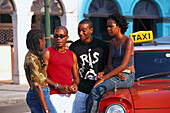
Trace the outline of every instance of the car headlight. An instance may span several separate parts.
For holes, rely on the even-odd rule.
[[[120,104],[116,103],[117,104],[112,104],[108,106],[105,112],[106,113],[126,113],[126,111],[124,107]]]

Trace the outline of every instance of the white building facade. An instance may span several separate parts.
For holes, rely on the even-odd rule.
[[[107,41],[110,40],[107,35],[106,25],[107,17],[115,12],[119,12],[127,18],[129,24],[129,28],[125,34],[128,35],[133,32],[141,30],[152,30],[154,34],[154,38],[158,38],[164,36],[170,36],[170,0],[47,0],[51,3],[49,4],[50,14],[50,25],[51,37],[55,28],[60,25],[65,26],[68,30],[69,40],[75,41],[75,40],[79,39],[77,32],[78,23],[85,18],[89,18],[93,23],[94,30],[92,35],[97,38]],[[27,84],[24,68],[24,59],[27,52],[26,43],[26,35],[30,29],[37,28],[41,30],[45,33],[44,0],[0,0],[0,53],[2,54],[0,57],[0,80],[12,80],[16,84]]]
[[[10,46],[12,45],[14,52],[14,57],[9,58],[6,60],[11,59],[13,59],[13,66],[11,62],[13,72],[8,72],[12,78],[4,78],[5,80],[12,79],[15,84],[27,84],[27,82],[24,69],[24,62],[25,56],[28,50],[26,47],[26,35],[30,29],[35,28],[42,29],[40,30],[45,31],[44,29],[45,24],[43,23],[44,21],[44,0],[0,0],[0,6],[1,4],[0,11],[0,25],[0,29],[3,33],[10,30],[3,30],[6,29],[2,26],[4,26],[7,28],[9,28],[5,25],[9,24],[13,32],[13,40],[12,44],[10,42],[2,43],[1,45],[5,45]],[[70,40],[74,41],[78,39],[77,31],[78,19],[78,13],[77,8],[78,0],[49,0],[50,4],[49,6],[50,8],[50,14],[52,19],[50,19],[52,24],[51,25],[51,34],[53,34],[53,30],[59,25],[65,26],[68,29],[69,33]],[[6,19],[9,14],[11,18],[11,23],[5,22],[5,17]],[[3,76],[7,75],[0,73],[1,80],[3,80]],[[2,65],[1,64],[0,68],[4,66]],[[8,63],[9,67],[11,66]],[[9,57],[11,53],[9,53]]]

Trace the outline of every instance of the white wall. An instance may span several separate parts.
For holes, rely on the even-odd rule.
[[[25,56],[28,50],[27,51],[26,44],[26,36],[28,32],[31,28],[31,20],[33,13],[31,12],[30,11],[32,3],[33,0],[14,0],[14,1],[16,5],[16,12],[14,12],[12,17],[13,25],[13,34],[14,52],[14,65],[13,76],[13,80],[15,84],[28,84],[27,80],[26,79],[24,68],[24,62]]]
[[[12,68],[12,64],[11,66],[12,63],[11,60],[11,47],[9,46],[5,46],[1,45],[0,48],[1,57],[0,60],[0,80],[12,80],[12,70],[11,72]]]
[[[32,3],[33,0],[12,0],[16,3],[13,4],[16,4],[16,12],[13,13],[13,19],[12,17],[13,25],[13,29],[14,47],[14,62],[13,79],[14,83],[19,84],[27,84],[27,81],[25,76],[24,65],[24,59],[27,51],[28,51],[26,47],[26,36],[27,32],[31,29],[31,20],[33,13],[34,12],[30,12],[31,7]],[[60,17],[61,19],[61,25],[65,26],[68,29],[69,33],[69,39],[74,41],[78,39],[77,29],[78,23],[78,15],[77,10],[78,6],[78,0],[60,0],[61,4],[62,3],[64,10],[64,15]]]
[[[63,16],[60,17],[61,21],[61,25],[65,26],[68,30],[69,40],[75,41],[79,39],[77,31],[79,30],[77,30],[78,26],[78,0],[60,0],[64,8],[64,12]]]

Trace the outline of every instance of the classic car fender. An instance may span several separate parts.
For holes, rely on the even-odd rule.
[[[126,110],[126,113],[134,113],[133,106],[132,98],[130,92],[128,88],[124,89],[118,89],[116,93],[115,94],[114,90],[111,90],[107,92],[104,94],[100,103],[99,113],[104,113],[108,106],[112,104],[117,103],[121,104]]]
[[[133,98],[134,106],[135,109],[170,109],[170,79],[160,79],[156,80],[145,80],[137,82],[135,82],[133,86],[130,88],[129,88]]]

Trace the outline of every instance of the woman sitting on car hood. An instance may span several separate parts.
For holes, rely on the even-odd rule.
[[[107,29],[109,36],[113,37],[112,41],[111,39],[109,58],[108,61],[108,65],[107,65],[110,72],[106,74],[105,75],[105,70],[102,72],[98,73],[98,76],[95,78],[97,81],[94,87],[91,91],[87,100],[86,109],[87,111],[85,112],[90,113],[97,113],[99,107],[99,103],[103,94],[109,90],[119,88],[128,88],[132,86],[134,82],[135,78],[134,58],[134,49],[133,42],[128,36],[124,35],[128,27],[128,25],[127,21],[125,17],[118,13],[115,14],[110,16],[109,17],[107,21]]]

